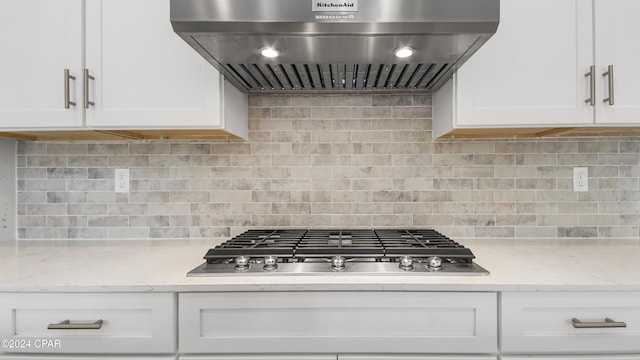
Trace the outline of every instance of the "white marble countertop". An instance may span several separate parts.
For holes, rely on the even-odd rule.
[[[186,277],[186,273],[203,262],[202,257],[208,249],[219,242],[214,240],[163,240],[99,241],[92,240],[0,241],[0,292],[151,292],[314,290],[497,291],[504,290],[582,290],[623,291],[640,290],[640,240],[607,240],[599,242],[587,239],[569,240],[516,240],[467,239],[458,241],[470,248],[476,256],[476,262],[490,271],[489,276],[357,276],[349,275],[305,276],[256,276]]]

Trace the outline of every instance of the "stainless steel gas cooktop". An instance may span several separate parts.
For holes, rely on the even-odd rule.
[[[281,229],[277,230],[249,230],[209,250],[204,257],[206,262],[189,272],[186,276],[257,275],[335,275],[339,274],[362,275],[487,275],[488,271],[472,261],[475,257],[469,249],[432,229],[357,229],[349,230],[335,229],[317,230],[295,229]]]

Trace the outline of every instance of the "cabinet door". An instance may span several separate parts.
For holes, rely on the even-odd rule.
[[[280,353],[378,354],[382,353],[407,354],[425,353],[438,354],[454,352],[459,354],[494,353],[497,349],[497,299],[495,293],[377,292],[231,292],[227,293],[184,293],[179,295],[179,349],[186,353],[249,353],[253,354]]]
[[[217,71],[173,32],[170,22],[169,0],[87,0],[87,21],[86,50],[87,67],[94,78],[90,85],[90,99],[96,104],[87,111],[87,126],[95,128],[111,129],[144,128],[221,128],[220,83],[222,78]]]
[[[599,356],[595,355],[581,356],[551,356],[545,355],[533,356],[527,355],[529,356],[501,356],[500,359],[503,360],[640,360],[640,355],[633,356],[621,355],[603,355]]]
[[[589,96],[589,79],[584,76],[592,62],[592,11],[591,0],[502,0],[500,25],[497,32],[457,73],[457,123],[458,127],[490,126],[505,127],[527,127],[541,125],[551,125],[592,124],[594,109],[584,102]]]
[[[0,56],[0,127],[4,130],[16,129],[78,127],[82,126],[81,89],[80,73],[83,65],[83,13],[82,0],[20,0],[0,2],[0,43],[2,47],[2,56]],[[64,68],[70,69],[70,73],[76,80],[70,80],[70,100],[77,104],[66,110],[64,102]]]
[[[595,35],[596,52],[595,60],[597,71],[598,83],[597,90],[598,94],[597,99],[596,122],[604,124],[640,124],[640,96],[637,88],[640,83],[640,72],[638,68],[640,61],[640,48],[637,41],[637,36],[640,32],[640,22],[637,17],[640,12],[640,1],[634,0],[595,0]],[[613,65],[614,73],[614,104],[610,105],[602,100],[609,97],[608,78],[602,75],[607,69],[608,65]]]
[[[279,354],[259,355],[241,355],[225,354],[223,355],[184,355],[179,357],[179,360],[336,360],[337,356],[335,354],[319,355],[302,354],[290,355]]]
[[[11,355],[0,355],[0,360],[138,360],[142,359],[147,360],[174,360],[178,359],[174,356],[146,356],[142,357],[138,356],[126,356],[122,355],[114,356],[98,356],[84,355],[74,356],[65,355],[67,356],[35,355],[26,355],[28,356],[21,355],[17,356]]]
[[[494,360],[498,359],[494,356],[475,356],[471,355],[467,356],[455,356],[443,355],[439,356],[429,355],[396,355],[392,354],[384,355],[370,355],[339,355],[337,360]],[[456,352],[453,349],[452,352]]]

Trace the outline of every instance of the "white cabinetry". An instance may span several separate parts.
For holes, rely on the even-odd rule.
[[[247,97],[225,81],[218,72],[173,32],[169,19],[169,0],[81,0],[56,2],[55,7],[44,0],[4,1],[0,7],[1,40],[10,46],[10,63],[0,67],[3,81],[0,85],[0,127],[5,131],[60,130],[70,128],[116,132],[120,130],[134,131],[141,130],[142,135],[129,132],[126,136],[141,139],[155,130],[207,130],[220,131],[217,135],[233,138],[247,136]],[[63,71],[67,67],[76,80],[70,80],[70,100],[76,104],[65,109]],[[85,68],[90,78],[85,82]]]
[[[82,112],[74,108],[64,109],[64,69],[69,69],[76,80],[69,80],[70,99],[80,105],[81,87],[81,72],[83,68],[83,0],[20,0],[18,1],[4,1],[0,3],[0,43],[2,47],[2,56],[0,56],[0,128],[79,128],[83,126]]]
[[[501,19],[498,31],[457,73],[434,97],[434,137],[480,137],[541,136],[561,134],[574,135],[586,134],[595,127],[604,130],[604,125],[640,125],[640,98],[634,89],[640,77],[634,68],[640,57],[639,47],[629,46],[628,35],[640,32],[640,26],[633,16],[640,10],[640,3],[632,0],[524,0],[501,0]],[[608,65],[614,65],[614,83],[615,105],[602,101],[609,96],[608,77],[601,75],[608,70]],[[590,69],[594,65],[593,103],[586,100],[591,98],[592,88]]]
[[[439,356],[429,355],[370,355],[338,355],[338,360],[494,360],[498,359],[494,356],[476,356],[472,355],[466,356],[457,356],[443,355]]]
[[[499,359],[504,360],[640,360],[640,355],[636,356],[616,355],[598,356],[590,355],[585,356],[503,356]]]
[[[125,354],[174,354],[176,350],[176,340],[177,336],[176,295],[169,293],[138,293],[134,294],[120,293],[105,294],[49,293],[11,293],[0,296],[0,339],[3,339],[3,346],[0,352],[15,353],[59,353],[92,354],[118,353]],[[42,343],[43,339],[50,339],[53,343]]]
[[[3,360],[175,360],[178,358],[174,356],[146,356],[142,357],[138,356],[124,356],[120,355],[116,356],[88,356],[76,355],[68,356],[70,355],[60,356],[36,355],[4,355],[0,354],[0,359]]]
[[[80,360],[129,360],[140,358],[151,360],[320,360],[496,360],[498,356],[502,360],[640,360],[640,291],[551,292],[504,291],[499,294],[491,292],[433,292],[393,291],[323,292],[301,291],[297,292],[249,292],[173,293],[3,293],[0,297],[0,338],[10,342],[3,342],[0,355],[1,360],[58,360],[69,358]],[[94,327],[94,329],[50,329],[68,320],[71,327]],[[97,320],[101,320],[101,326],[95,329]],[[47,345],[46,340],[59,341]]]
[[[595,54],[596,74],[598,78],[597,85],[596,124],[611,125],[640,124],[640,95],[638,88],[640,81],[640,73],[637,68],[640,61],[640,46],[634,45],[633,34],[640,34],[640,22],[637,17],[640,12],[640,2],[636,0],[595,0]],[[613,65],[614,73],[613,87],[614,91],[614,105],[609,105],[602,100],[609,97],[608,78],[601,75],[607,71],[608,65]]]
[[[223,89],[224,81],[218,72],[177,35],[173,31],[170,20],[169,0],[86,0],[86,66],[95,78],[91,85],[91,98],[96,104],[87,111],[87,125],[93,128],[110,129],[171,128],[225,128],[225,121],[240,121],[242,114],[229,114],[229,119],[224,117],[225,98]]]
[[[277,353],[382,354],[422,353],[427,354],[459,353],[478,354],[496,353],[497,345],[497,301],[495,293],[376,292],[272,292],[268,293],[195,293],[179,294],[179,346],[182,353]]]
[[[384,355],[344,355],[340,354],[324,355],[306,355],[300,354],[290,355],[279,354],[275,355],[209,355],[185,355],[178,358],[181,360],[496,360],[496,356],[480,356],[470,355],[466,356],[434,355],[398,355],[394,354]],[[620,359],[623,360],[636,360],[634,359]]]
[[[293,355],[289,354],[257,355],[242,355],[225,354],[221,355],[186,355],[178,357],[181,360],[336,360],[336,355],[320,355],[298,354]]]
[[[501,343],[503,353],[520,353],[535,354],[556,353],[593,354],[640,353],[640,292],[542,292],[538,293],[522,292],[503,292],[502,296],[501,311]],[[611,325],[619,326],[624,325],[626,327],[611,327]],[[579,323],[572,319],[578,319]]]

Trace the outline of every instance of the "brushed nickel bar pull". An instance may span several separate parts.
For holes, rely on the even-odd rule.
[[[97,330],[101,329],[104,321],[100,319],[92,323],[83,323],[79,324],[77,323],[73,323],[69,320],[65,320],[57,324],[49,324],[47,329],[52,330]]]
[[[595,76],[595,67],[596,66],[592,65],[589,68],[589,72],[585,74],[585,77],[590,77],[590,97],[584,101],[588,104],[589,102],[590,106],[595,106],[596,102],[595,97],[595,85],[596,87],[595,81],[596,83]]]
[[[70,80],[76,80],[75,76],[70,75],[70,70],[68,69],[64,69],[64,105],[65,109],[69,109],[71,105],[72,106],[76,106],[75,102],[70,101]]]
[[[90,105],[94,107],[95,103],[90,101],[89,98],[89,80],[95,80],[95,78],[89,74],[89,70],[88,69],[84,69],[84,109],[88,109]]]
[[[581,321],[576,318],[572,318],[572,323],[574,328],[610,328],[625,327],[627,326],[625,322],[617,322],[609,318],[605,318],[604,322],[585,322]]]
[[[607,98],[603,99],[603,102],[608,102],[609,105],[614,105],[614,82],[613,65],[609,65],[608,68],[607,72],[606,72],[601,75],[605,76],[608,76],[608,87],[609,95]]]

